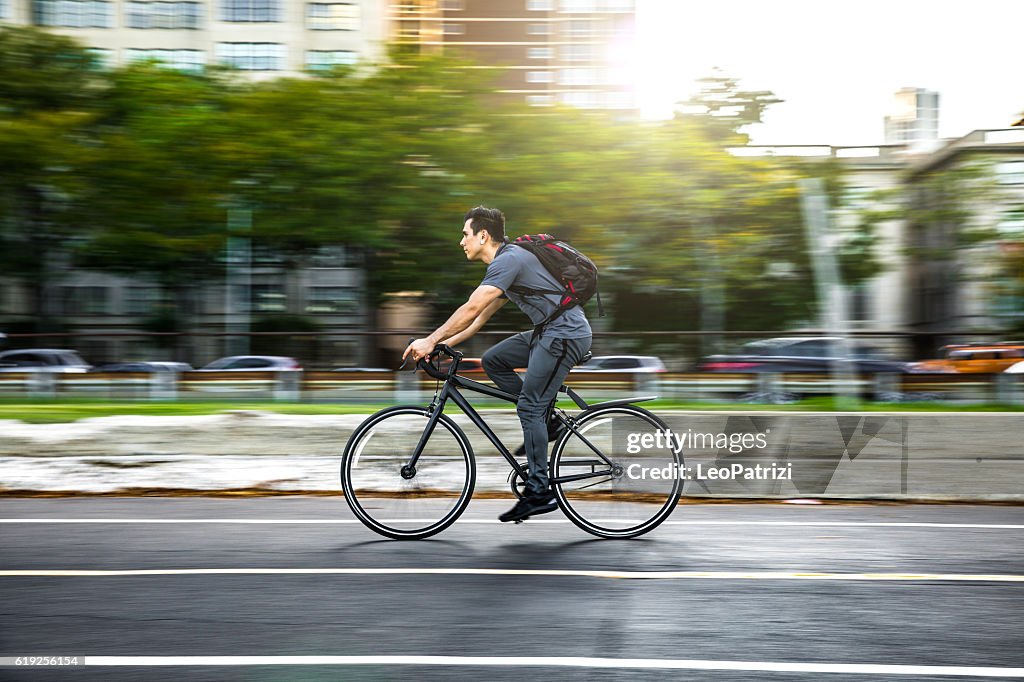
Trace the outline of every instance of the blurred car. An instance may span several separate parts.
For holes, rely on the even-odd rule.
[[[94,367],[92,371],[100,373],[145,373],[178,372],[192,371],[193,367],[189,363],[162,361],[148,361],[144,362],[130,362],[112,363]]]
[[[89,371],[91,367],[76,351],[65,349],[19,349],[0,352],[0,371],[15,372],[42,370],[57,373],[83,373]]]
[[[240,355],[221,358],[210,363],[199,369],[198,371],[275,371],[302,370],[301,364],[294,358],[283,356]]]
[[[586,362],[572,369],[572,372],[610,372],[631,373],[660,373],[666,371],[665,365],[658,357],[652,356],[618,355],[595,356]]]
[[[1024,374],[1024,361],[1020,361],[1011,366],[1004,371],[1005,373],[1018,374]]]
[[[943,346],[940,350],[941,358],[913,363],[912,368],[914,372],[929,373],[999,373],[1024,360],[1024,344],[1011,342],[997,342],[992,343],[959,344]]]
[[[775,372],[780,373],[805,373],[828,372],[837,358],[832,353],[833,337],[779,337],[745,343],[737,354],[718,354],[705,357],[697,367],[700,372],[741,373]],[[854,370],[861,373],[903,373],[909,371],[908,363],[888,359],[882,351],[874,347],[853,343],[851,347],[850,361]]]

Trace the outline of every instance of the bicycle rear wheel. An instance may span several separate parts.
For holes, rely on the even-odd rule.
[[[389,408],[371,416],[356,429],[346,446],[341,465],[341,481],[347,502],[358,519],[379,534],[396,539],[422,539],[438,533],[453,524],[469,503],[475,483],[476,470],[471,447],[463,431],[447,416],[441,415],[413,469],[407,466],[428,422],[429,410],[417,406]]]
[[[662,420],[644,409],[630,405],[593,409],[577,418],[574,431],[567,432],[555,446],[552,457],[552,472],[555,480],[554,491],[563,511],[572,522],[587,532],[606,538],[627,538],[641,535],[654,529],[672,513],[679,499],[683,485],[682,459],[665,440],[666,426]]]

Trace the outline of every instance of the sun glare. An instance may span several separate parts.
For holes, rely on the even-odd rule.
[[[637,0],[637,28],[631,79],[635,86],[637,101],[642,117],[649,119],[662,119],[671,117],[675,103],[697,91],[696,80],[709,71],[710,65],[701,72],[703,59],[687,50],[686,37],[688,24],[687,14],[693,12],[692,5],[662,0]]]

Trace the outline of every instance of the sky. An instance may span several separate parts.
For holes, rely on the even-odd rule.
[[[1007,127],[1024,109],[1024,0],[856,0],[637,0],[638,45],[635,77],[641,108],[649,118],[670,117],[673,103],[699,91],[695,80],[719,67],[745,90],[770,90],[785,102],[769,107],[763,123],[745,128],[753,144],[875,145],[883,142],[883,119],[892,107],[893,93],[906,86],[940,92],[939,137],[958,137],[977,129]]]

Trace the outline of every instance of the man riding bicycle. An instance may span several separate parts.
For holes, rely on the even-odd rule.
[[[591,348],[592,332],[582,307],[576,306],[549,320],[559,306],[560,296],[550,292],[564,288],[531,252],[508,241],[505,235],[505,216],[499,209],[479,206],[466,212],[460,244],[469,261],[483,261],[488,266],[482,282],[448,320],[427,337],[414,340],[403,353],[403,359],[411,354],[416,361],[428,355],[439,342],[453,346],[473,336],[501,306],[511,299],[537,326],[535,330],[514,335],[490,348],[482,358],[484,371],[499,389],[518,396],[517,409],[524,435],[524,442],[516,456],[526,455],[529,473],[523,498],[511,509],[498,517],[502,521],[518,521],[534,515],[550,512],[557,508],[548,478],[548,442],[556,440],[560,433],[551,417],[549,409],[570,370]],[[514,369],[526,367],[525,377],[521,378]]]

